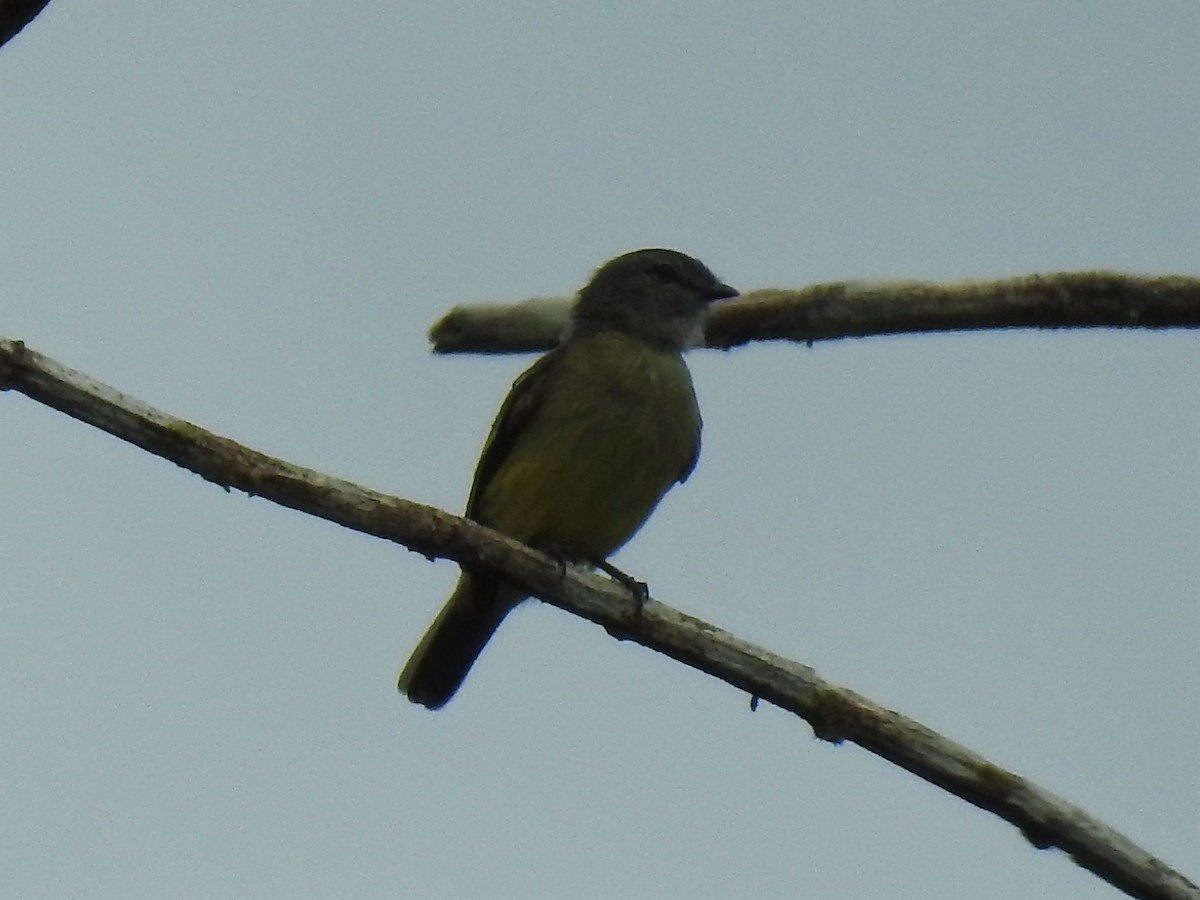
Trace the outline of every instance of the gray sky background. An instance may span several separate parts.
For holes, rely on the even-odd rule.
[[[608,256],[643,245],[689,251],[741,289],[863,277],[969,278],[1100,267],[1151,274],[1200,273],[1200,5],[1193,3],[505,4],[56,2],[0,54],[0,331],[143,400],[264,451],[390,492],[459,511],[491,416],[527,358],[432,357],[424,331],[451,304],[571,292]],[[855,747],[820,743],[804,723],[692,671],[536,602],[514,613],[450,707],[430,715],[395,694],[394,675],[453,584],[455,567],[217,487],[16,394],[0,395],[0,863],[4,895],[31,897],[1114,897],[1117,893],[1055,852],[1034,852],[1012,828]],[[702,464],[616,561],[660,597],[915,717],[1088,809],[1193,877],[1199,876],[1200,477],[1196,334],[996,332],[698,352],[690,359],[706,421]]]

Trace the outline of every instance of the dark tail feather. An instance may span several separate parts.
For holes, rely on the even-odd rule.
[[[513,592],[498,584],[492,589],[493,597],[480,597],[485,591],[475,591],[472,577],[464,575],[452,595],[424,635],[399,676],[398,687],[411,701],[436,711],[453,697],[486,644],[505,616],[521,598],[508,596]]]

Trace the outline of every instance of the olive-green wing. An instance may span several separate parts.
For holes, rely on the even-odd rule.
[[[479,502],[491,480],[507,458],[517,440],[540,407],[545,393],[549,374],[558,362],[558,351],[551,351],[540,358],[514,382],[494,421],[477,465],[466,509],[466,517],[477,520]]]
[[[701,449],[701,429],[697,428],[693,453],[679,477],[677,481],[681,484],[687,480],[694,470],[698,462]]]

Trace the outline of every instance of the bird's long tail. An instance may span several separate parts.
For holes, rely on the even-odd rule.
[[[505,616],[521,600],[521,595],[509,586],[463,574],[455,590],[422,638],[410,657],[399,677],[398,688],[412,701],[433,710],[441,707],[453,697],[486,644]]]

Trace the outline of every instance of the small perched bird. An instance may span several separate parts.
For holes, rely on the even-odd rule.
[[[645,249],[624,254],[602,265],[576,298],[563,340],[516,379],[495,420],[477,466],[465,516],[527,544],[588,564],[600,564],[633,536],[672,484],[686,480],[697,462],[702,422],[682,350],[699,339],[709,303],[738,295],[698,260],[668,249]],[[413,652],[399,678],[398,688],[412,701],[435,710],[450,700],[505,615],[526,597],[524,592],[487,571],[463,571],[455,590]]]

